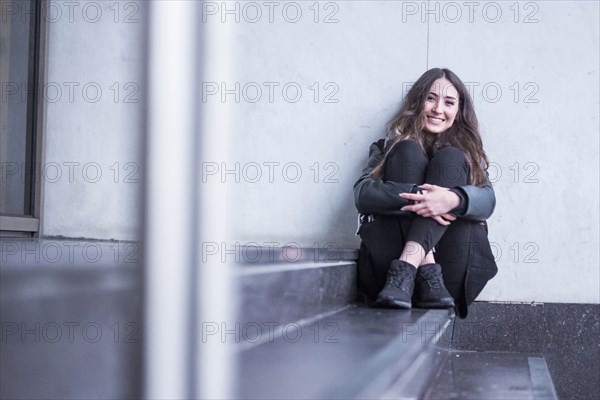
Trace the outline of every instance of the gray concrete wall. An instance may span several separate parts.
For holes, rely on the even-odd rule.
[[[43,235],[127,240],[138,239],[142,204],[142,118],[144,37],[144,16],[143,2],[70,2],[52,1],[45,9],[45,17],[49,26],[47,70],[44,98],[46,108],[45,145],[45,159],[42,164],[43,194]]]
[[[227,109],[227,129],[215,124],[204,134],[228,138],[229,150],[207,148],[201,166],[201,183],[227,184],[227,222],[233,229],[232,244],[358,247],[352,186],[366,161],[368,144],[383,136],[385,123],[397,108],[407,86],[429,67],[443,66],[453,69],[471,88],[487,151],[493,163],[490,172],[497,191],[498,207],[488,223],[500,271],[479,298],[484,300],[593,303],[600,302],[598,262],[598,110],[599,104],[598,3],[581,1],[493,2],[444,2],[355,1],[349,2],[324,2],[228,3],[226,13],[221,2],[205,2],[201,22],[205,30],[231,29],[231,40],[220,41],[211,36],[204,59],[203,87],[198,89],[207,110]],[[79,82],[74,103],[65,98],[48,104],[45,163],[80,163],[75,182],[68,182],[68,166],[62,166],[62,181],[45,183],[44,234],[124,239],[135,238],[142,197],[139,184],[123,182],[139,162],[141,145],[140,104],[124,103],[127,83],[139,84],[141,100],[142,24],[115,23],[111,3],[100,2],[108,18],[96,22],[61,20],[50,25],[48,82]],[[95,81],[104,92],[97,104],[82,100],[81,87]],[[99,182],[88,182],[81,175],[84,164],[96,162],[103,174]],[[110,86],[120,82],[121,98],[115,103]],[[110,167],[119,162],[120,174],[116,183]],[[231,58],[230,68],[213,68],[225,58]],[[95,177],[96,165],[89,165],[87,180]],[[120,20],[133,10],[121,10]]]
[[[204,17],[207,26],[226,23],[235,32],[233,42],[224,44],[234,55],[233,74],[205,76],[205,102],[221,102],[232,110],[230,159],[205,160],[204,180],[220,179],[231,188],[231,222],[238,245],[273,243],[323,247],[331,242],[340,247],[357,247],[355,211],[351,188],[366,160],[368,144],[384,134],[384,125],[397,108],[406,87],[428,68],[440,65],[454,70],[471,88],[487,151],[493,163],[490,174],[496,186],[498,206],[490,222],[490,234],[500,271],[479,299],[511,301],[599,302],[598,239],[598,46],[598,3],[581,1],[495,2],[437,2],[357,1],[318,3],[319,15],[312,2],[281,2],[277,6],[230,4],[227,13],[221,4],[206,3]]]

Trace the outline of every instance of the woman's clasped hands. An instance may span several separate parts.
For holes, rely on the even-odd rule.
[[[402,207],[401,210],[413,212],[420,216],[432,218],[441,225],[448,226],[450,222],[455,220],[457,217],[449,212],[460,204],[460,199],[458,195],[447,188],[430,184],[423,184],[419,186],[421,193],[414,194],[412,193],[401,193],[400,196],[409,200],[413,200],[415,204]]]

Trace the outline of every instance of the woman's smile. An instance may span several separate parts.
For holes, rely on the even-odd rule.
[[[445,120],[439,117],[429,116],[427,116],[427,117],[431,123],[436,124],[436,125],[441,123]]]

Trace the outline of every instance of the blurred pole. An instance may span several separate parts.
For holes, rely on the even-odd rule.
[[[147,129],[148,141],[146,164],[145,303],[145,353],[144,396],[149,399],[231,399],[235,394],[235,335],[223,336],[224,331],[235,329],[235,309],[237,291],[233,289],[231,266],[223,257],[231,226],[228,220],[228,194],[226,185],[218,179],[203,182],[202,175],[204,160],[219,164],[228,158],[230,109],[227,104],[219,102],[206,103],[202,99],[203,81],[225,79],[230,76],[232,28],[220,23],[202,24],[201,9],[207,3],[195,1],[158,0],[150,2]],[[205,253],[206,245],[212,250],[209,258]]]
[[[193,391],[195,366],[193,329],[196,312],[194,301],[195,266],[194,253],[197,235],[194,217],[198,201],[195,197],[197,126],[198,94],[196,90],[199,69],[197,53],[200,49],[198,15],[198,3],[194,1],[161,0],[149,2],[149,40],[147,76],[147,143],[146,166],[145,265],[144,397],[150,399],[189,399],[195,397]]]
[[[224,162],[231,164],[229,157],[230,139],[237,127],[232,127],[233,96],[228,96],[230,101],[224,101],[222,96],[205,96],[203,81],[212,84],[216,82],[236,82],[232,50],[236,23],[224,22],[218,17],[205,20],[201,19],[203,47],[202,62],[202,81],[197,89],[202,111],[199,124],[201,128],[200,151],[202,164],[198,164],[199,171],[197,188],[199,188],[200,212],[197,216],[197,224],[201,241],[196,246],[199,269],[198,298],[199,319],[196,326],[196,353],[200,368],[196,385],[196,395],[203,399],[231,399],[236,397],[236,369],[234,349],[240,332],[235,322],[235,310],[239,297],[232,274],[232,261],[236,257],[230,253],[235,247],[231,242],[233,223],[229,218],[229,211],[236,206],[231,200],[231,193],[220,172],[206,177],[207,166],[222,168]],[[228,3],[201,2],[202,13],[214,11],[215,7],[226,8]]]

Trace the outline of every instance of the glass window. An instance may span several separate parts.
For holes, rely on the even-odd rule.
[[[35,0],[7,1],[1,0],[0,5],[0,167],[0,216],[34,216],[35,177],[34,172],[36,148],[36,94],[39,61],[40,17],[39,2]],[[7,227],[0,227],[4,231]]]

